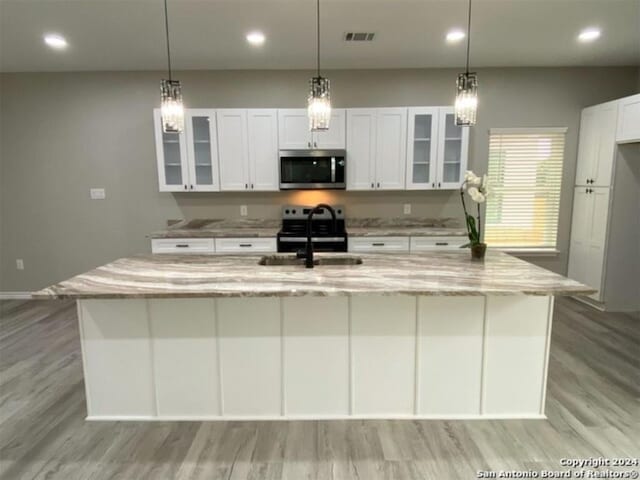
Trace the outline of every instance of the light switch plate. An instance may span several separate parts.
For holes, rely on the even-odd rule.
[[[404,214],[407,215],[411,214],[411,204],[404,204]]]
[[[90,191],[90,198],[94,200],[104,200],[106,197],[106,192],[104,188],[91,188]]]
[[[241,205],[240,208],[240,215],[243,216],[247,216],[248,214],[248,210],[246,205]]]
[[[17,270],[24,270],[24,263],[23,259],[16,259],[16,266]]]

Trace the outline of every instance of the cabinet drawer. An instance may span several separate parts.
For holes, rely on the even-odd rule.
[[[409,237],[349,237],[349,251],[356,252],[394,252],[409,253]]]
[[[152,239],[152,253],[180,253],[189,254],[202,253],[209,254],[214,253],[214,240],[210,238],[174,238],[170,239]]]
[[[411,237],[410,248],[411,252],[429,251],[438,250],[456,250],[469,241],[465,236],[455,236],[451,237],[441,236],[436,237]]]
[[[277,245],[276,238],[261,238],[254,237],[250,238],[219,238],[215,239],[215,247],[216,253],[223,254],[252,253],[268,253],[277,251]]]

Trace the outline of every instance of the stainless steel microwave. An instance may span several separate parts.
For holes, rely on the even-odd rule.
[[[299,189],[346,189],[346,150],[280,150],[280,190]]]

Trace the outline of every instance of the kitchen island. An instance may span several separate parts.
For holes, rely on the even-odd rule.
[[[89,420],[158,420],[378,418],[543,418],[554,295],[590,294],[591,288],[503,253],[489,252],[484,262],[470,261],[468,250],[458,252],[411,255],[362,255],[362,265],[324,265],[308,270],[299,265],[259,266],[259,256],[147,255],[122,259],[37,292],[35,298],[77,298]],[[319,254],[317,259],[334,258],[335,254]]]

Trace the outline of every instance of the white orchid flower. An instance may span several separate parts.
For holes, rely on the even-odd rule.
[[[469,184],[469,185],[473,185],[480,186],[482,183],[482,179],[476,175],[473,171],[469,170],[467,170],[465,174],[465,182]]]
[[[481,193],[479,189],[475,187],[470,187],[468,190],[469,195],[471,196],[472,200],[478,203],[482,203],[484,202],[486,197],[483,193]]]

